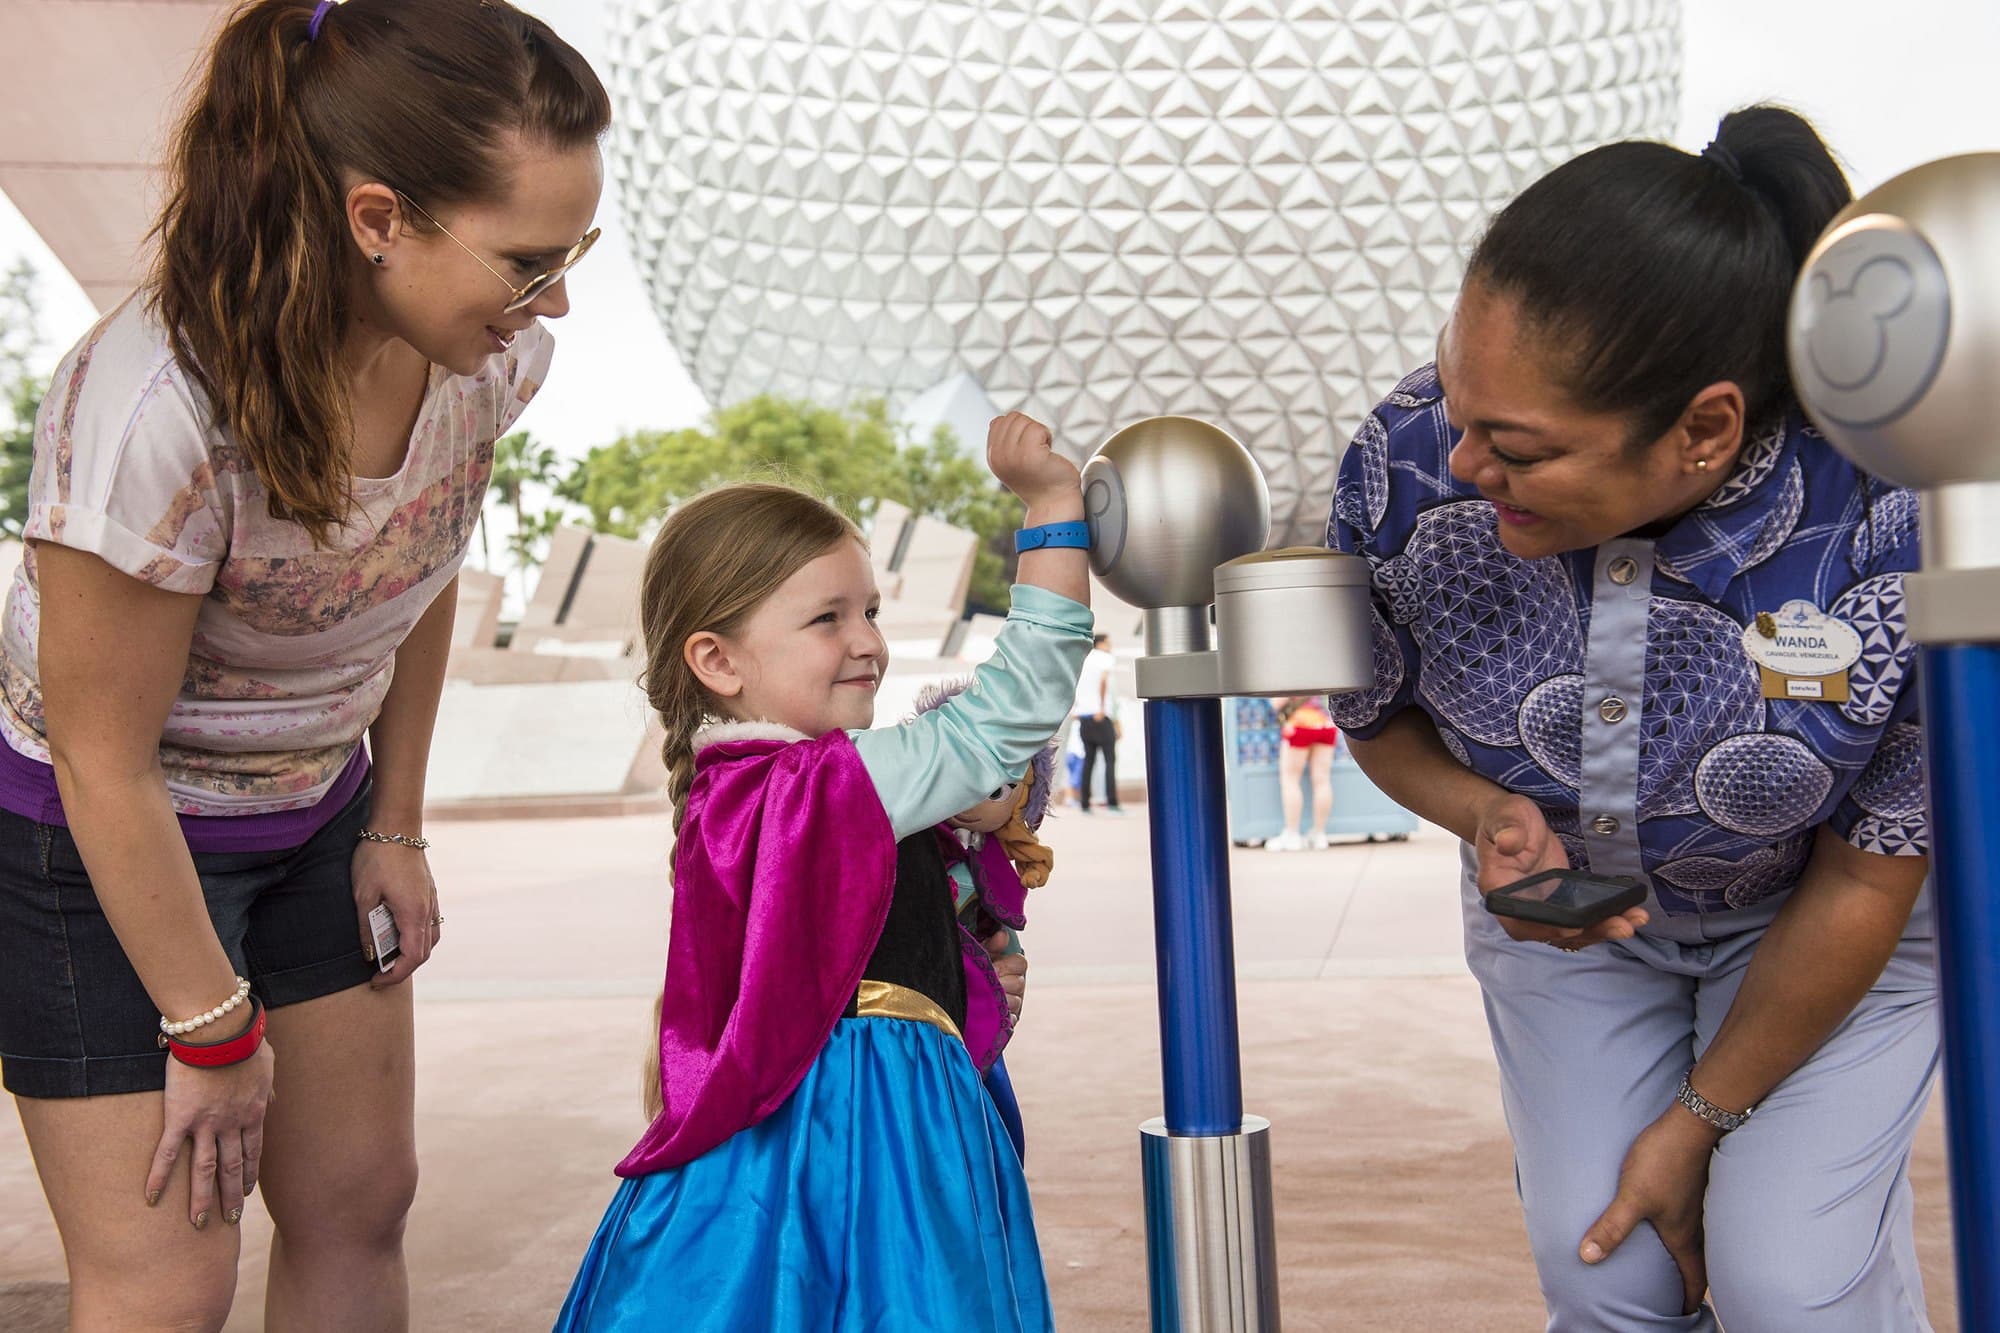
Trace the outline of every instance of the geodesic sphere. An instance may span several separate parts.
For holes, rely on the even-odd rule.
[[[1378,396],[1431,355],[1469,247],[1491,211],[1548,168],[1601,141],[1669,133],[1677,116],[1679,0],[762,0],[741,4],[621,0],[612,16],[613,169],[638,264],[673,345],[712,404],[769,392],[835,402],[882,394],[895,403],[964,370],[1001,406],[1035,413],[1079,461],[1122,423],[1176,413],[1220,423],[1252,450],[1271,484],[1274,540],[1318,539],[1340,450]]]

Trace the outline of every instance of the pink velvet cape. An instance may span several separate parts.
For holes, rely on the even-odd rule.
[[[797,1087],[847,1007],[883,929],[894,885],[898,848],[888,816],[850,736],[836,730],[813,740],[729,739],[702,748],[674,856],[674,893],[660,1039],[663,1110],[617,1168],[628,1178],[684,1164],[773,1113]]]

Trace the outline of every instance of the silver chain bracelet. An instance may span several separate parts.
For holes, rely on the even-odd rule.
[[[1691,1068],[1681,1081],[1675,1098],[1680,1105],[1724,1135],[1742,1127],[1754,1113],[1757,1107],[1752,1106],[1739,1113],[1725,1110],[1708,1101],[1691,1087]]]
[[[419,850],[427,850],[431,845],[428,839],[421,836],[409,836],[392,833],[384,833],[364,828],[359,831],[358,836],[361,840],[387,844],[395,844]]]

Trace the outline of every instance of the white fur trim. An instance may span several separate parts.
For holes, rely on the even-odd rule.
[[[787,743],[811,739],[803,733],[791,728],[765,721],[732,721],[707,724],[698,730],[692,740],[692,751],[697,753],[710,746],[721,743],[760,740],[773,740]]]

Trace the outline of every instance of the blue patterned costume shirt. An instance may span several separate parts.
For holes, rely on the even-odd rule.
[[[1702,914],[1752,906],[1792,888],[1822,823],[1867,852],[1917,856],[1929,850],[1913,647],[1904,630],[1903,573],[1919,568],[1916,494],[1863,476],[1797,415],[1749,444],[1723,487],[1655,542],[1638,741],[1637,838],[1645,874],[1669,915]],[[1327,544],[1366,557],[1371,569],[1376,687],[1331,700],[1338,724],[1366,740],[1403,708],[1421,707],[1460,763],[1540,806],[1577,868],[1590,866],[1579,806],[1586,735],[1585,667],[1597,561],[1590,550],[1525,561],[1502,548],[1491,504],[1449,475],[1448,456],[1456,441],[1433,366],[1407,377],[1367,419],[1340,466]],[[1746,624],[1799,598],[1856,629],[1863,643],[1846,703],[1767,700],[1742,640]]]

